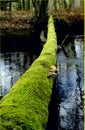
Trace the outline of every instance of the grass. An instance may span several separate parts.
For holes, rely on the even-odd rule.
[[[20,78],[13,86],[8,94],[1,99],[0,104],[0,118],[1,116],[0,125],[0,130],[43,130],[43,128],[45,125],[48,119],[48,107],[52,91],[53,79],[54,78],[47,78],[48,73],[51,65],[55,65],[56,63],[56,54],[55,50],[56,46],[56,35],[53,20],[52,16],[50,16],[48,23],[48,35],[47,40],[40,55],[34,62],[31,66]]]

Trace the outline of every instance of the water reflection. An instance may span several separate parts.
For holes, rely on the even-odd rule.
[[[73,42],[68,45],[65,49],[65,51],[68,55],[68,57],[65,55],[63,51],[62,51],[58,54],[59,70],[58,82],[57,82],[59,89],[60,102],[59,106],[60,110],[59,115],[60,119],[60,123],[59,130],[78,130],[83,130],[84,128],[83,123],[84,125],[83,118],[83,100],[84,82],[84,77],[83,54],[83,40],[75,39]]]
[[[20,75],[24,73],[26,69],[28,69],[31,63],[36,59],[37,55],[35,54],[30,53],[26,52],[10,52],[8,53],[0,53],[0,95],[4,95],[8,92],[10,88],[17,80],[18,78],[19,80]]]
[[[75,45],[74,43],[75,47],[76,57],[78,58],[79,57],[83,57],[83,53],[82,55],[84,49],[83,48],[83,41],[78,39],[75,39]]]
[[[57,57],[58,75],[59,76],[54,79],[54,83],[52,93],[51,100],[49,106],[49,115],[48,122],[45,129],[48,130],[50,130],[50,128],[54,130],[83,130],[84,128],[84,119],[83,104],[84,86],[84,67],[83,50],[83,39],[78,38],[73,40],[68,44],[58,53]]]

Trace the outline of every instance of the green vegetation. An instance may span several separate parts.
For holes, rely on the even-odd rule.
[[[56,46],[56,35],[53,20],[52,16],[50,16],[48,23],[48,33],[47,40],[44,46],[40,56],[34,62],[31,66],[20,78],[13,86],[8,94],[1,99],[0,104],[0,113],[1,119],[0,126],[0,130],[9,130],[7,129],[16,130],[42,130],[46,123],[48,119],[48,107],[50,99],[51,94],[52,92],[53,78],[47,78],[48,73],[51,66],[56,64],[56,54],[55,50]]]

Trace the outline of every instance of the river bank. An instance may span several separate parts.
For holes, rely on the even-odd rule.
[[[37,29],[42,31],[43,30],[47,29],[46,27],[48,19],[45,19],[45,21],[42,20],[36,21],[35,22],[34,13],[33,11],[0,11],[0,19],[1,23],[0,27],[1,33],[0,31],[0,36],[18,35],[23,36],[23,35],[27,36],[32,35],[35,31]],[[70,30],[71,32],[74,31],[76,29],[78,28],[76,27],[81,27],[81,31],[84,27],[83,28],[84,22],[84,16],[83,9],[78,9],[80,10],[76,9],[78,10],[64,11],[59,11],[61,10],[52,13],[53,16],[55,20],[55,28],[57,28],[57,32],[63,33],[63,29],[65,33],[66,31]]]

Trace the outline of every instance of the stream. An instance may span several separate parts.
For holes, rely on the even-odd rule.
[[[81,38],[78,36],[77,36],[68,44],[62,49],[58,52],[57,57],[58,75],[54,80],[53,88],[52,92],[51,99],[49,106],[49,115],[48,122],[46,126],[45,130],[83,130],[84,128],[84,121],[83,108],[83,104],[84,84],[84,70],[83,47],[83,42],[84,44],[83,38]],[[35,52],[34,54],[28,51],[13,51],[15,52],[8,51],[10,52],[1,52],[0,55],[0,95],[4,96],[9,91],[11,87],[19,78],[29,67],[33,61],[37,58],[37,54]]]
[[[6,52],[4,53],[0,53],[0,95],[4,96],[4,95],[8,93],[11,87],[19,78],[29,67],[33,61],[37,58],[37,54],[34,53],[34,54],[30,52]]]
[[[51,98],[51,100],[49,106],[49,115],[48,122],[46,128],[46,130],[84,130],[84,118],[83,105],[84,87],[84,68],[83,49],[83,43],[84,43],[83,39],[78,36],[75,38],[60,51],[57,56],[58,75],[54,80],[53,91]]]
[[[84,128],[83,123],[83,103],[84,85],[84,71],[83,52],[83,40],[79,39],[74,39],[74,41],[73,41],[67,46],[65,50],[68,55],[68,57],[61,51],[58,55],[58,60],[59,72],[58,81],[57,83],[59,88],[60,102],[59,106],[60,108],[59,114],[60,118],[60,129],[71,130],[83,130]]]

